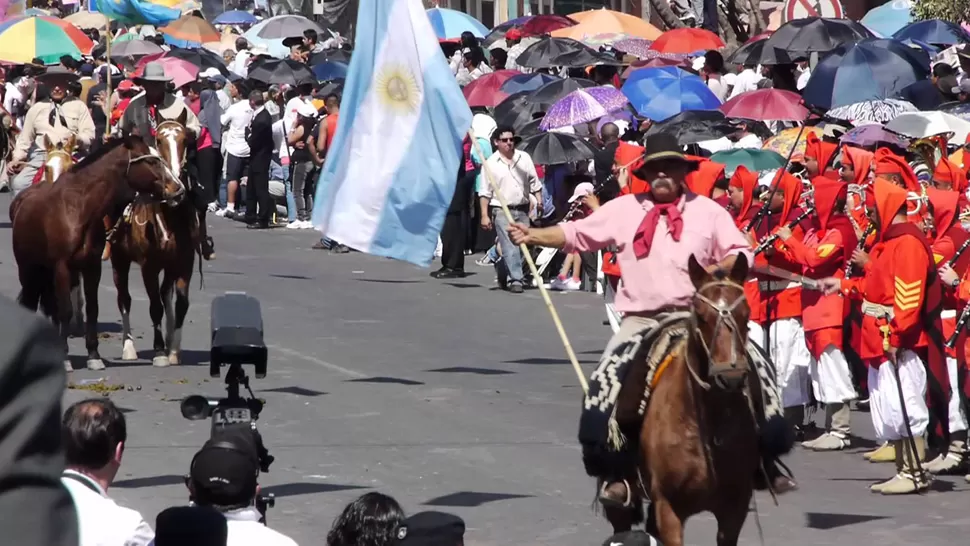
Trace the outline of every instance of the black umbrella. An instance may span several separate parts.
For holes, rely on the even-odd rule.
[[[559,57],[567,53],[584,50],[589,48],[580,42],[569,38],[565,38],[545,37],[524,49],[516,59],[516,64],[527,67],[536,68],[544,68],[552,66],[560,66],[554,61]]]
[[[527,123],[516,129],[516,133],[519,137],[524,138],[538,134],[542,132],[539,128],[540,123],[542,122],[542,118],[540,117]]]
[[[202,71],[211,68],[216,68],[224,76],[228,77],[230,74],[222,57],[216,53],[203,48],[193,49],[178,48],[174,47],[163,56],[177,58],[185,60],[197,67]]]
[[[549,105],[548,104],[528,102],[529,92],[521,92],[509,96],[495,107],[493,117],[498,125],[511,126],[517,130],[541,115],[545,112]]]
[[[311,54],[308,65],[313,66],[327,62],[341,62],[349,64],[351,57],[352,51],[341,49],[330,49]]]
[[[517,148],[528,153],[536,164],[545,165],[556,165],[576,162],[593,158],[597,150],[584,139],[575,135],[557,132],[544,132],[528,137],[518,144]]]
[[[730,123],[719,110],[687,110],[659,123],[652,124],[645,133],[645,137],[661,133],[668,134],[676,138],[681,145],[695,144],[702,141],[719,139],[737,131],[736,127]]]
[[[591,80],[580,78],[569,78],[549,82],[528,95],[527,102],[543,104],[547,106],[554,103],[569,93],[578,89],[596,86],[596,83]]]
[[[311,84],[317,82],[309,67],[302,63],[289,59],[269,60],[261,62],[249,70],[248,75],[249,79],[271,84],[288,84],[294,86],[305,84]]]
[[[153,42],[137,39],[126,41],[114,46],[111,53],[113,58],[139,57],[146,55],[150,55],[165,52],[162,48]]]
[[[767,38],[759,40],[744,44],[731,55],[726,62],[730,64],[746,65],[769,64],[789,64],[793,62],[787,51],[769,47],[766,51],[765,45]]]
[[[792,54],[805,54],[813,52],[827,52],[835,49],[843,44],[855,42],[874,37],[872,33],[860,23],[846,19],[814,17],[794,20],[783,25],[768,38],[764,47],[781,49]]]
[[[622,62],[617,60],[615,56],[607,53],[602,53],[588,48],[584,49],[565,53],[553,59],[554,66],[561,66],[569,68],[580,68],[595,65],[601,65],[622,66]]]

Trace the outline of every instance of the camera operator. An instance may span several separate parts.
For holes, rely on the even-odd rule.
[[[255,434],[245,429],[229,429],[212,437],[193,458],[187,483],[193,503],[198,506],[212,507],[224,515],[228,525],[228,535],[227,546],[296,546],[296,541],[260,523],[262,515],[256,506],[259,490],[257,479],[259,474],[260,464]]]
[[[107,491],[120,468],[126,440],[126,424],[124,415],[109,399],[89,399],[77,403],[68,408],[63,418],[61,427],[67,467],[60,480],[72,496],[77,512],[80,535],[79,546],[136,546],[149,544],[155,536],[149,525],[137,511],[120,506],[107,496]]]

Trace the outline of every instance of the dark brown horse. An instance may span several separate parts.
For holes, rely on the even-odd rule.
[[[718,521],[717,545],[724,546],[736,545],[746,517],[760,460],[754,408],[760,403],[760,395],[751,396],[758,383],[755,372],[750,373],[746,351],[748,308],[742,287],[749,268],[744,257],[739,257],[731,271],[709,274],[691,257],[688,264],[691,279],[697,291],[693,300],[688,336],[672,354],[663,370],[658,372],[640,430],[640,484],[634,485],[653,502],[648,530],[656,533],[664,546],[682,546],[684,524],[691,515],[707,511],[712,512]],[[618,402],[619,406],[627,406],[638,401],[643,390],[643,382],[630,381],[623,385]]]
[[[35,311],[39,304],[58,326],[66,347],[70,319],[72,315],[71,289],[82,281],[86,303],[86,346],[88,351],[87,366],[92,369],[102,369],[104,365],[98,352],[97,324],[98,312],[98,290],[101,274],[100,256],[105,243],[104,216],[120,210],[139,193],[163,200],[178,198],[185,191],[179,180],[171,176],[168,167],[140,137],[128,136],[110,141],[66,172],[53,184],[36,184],[25,190],[11,203],[10,213],[13,229],[13,251],[17,262],[22,289],[18,301],[27,308]],[[64,364],[70,370],[69,361]]]
[[[180,358],[182,329],[189,305],[189,289],[196,253],[199,247],[198,215],[190,199],[183,199],[165,204],[138,198],[131,204],[127,220],[118,228],[111,253],[111,259],[123,331],[123,360],[136,360],[137,355],[130,329],[131,298],[128,281],[131,264],[136,262],[140,267],[149,301],[149,311],[153,325],[154,349],[153,365],[160,367],[179,364]],[[156,138],[159,153],[172,173],[181,174],[186,155],[186,145],[191,140],[185,126],[185,112],[177,121],[157,119]],[[163,338],[161,327],[163,314],[166,320],[166,331]]]

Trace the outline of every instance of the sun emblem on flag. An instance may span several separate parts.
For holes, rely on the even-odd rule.
[[[399,114],[410,114],[414,112],[420,103],[421,90],[417,80],[407,66],[392,64],[382,67],[376,80],[377,91],[382,103]]]

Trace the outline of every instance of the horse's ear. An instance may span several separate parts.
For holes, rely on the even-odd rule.
[[[693,254],[689,257],[688,264],[688,270],[690,278],[694,286],[698,289],[706,283],[709,277],[709,275],[705,269],[696,259]]]
[[[177,119],[177,122],[184,127],[186,124],[188,111],[186,107],[185,109],[183,109],[181,113]]]
[[[730,272],[730,277],[735,283],[742,284],[746,281],[749,269],[747,257],[745,254],[738,254]]]
[[[49,150],[53,148],[54,146],[53,142],[51,140],[47,134],[46,133],[43,137],[43,141],[45,149]]]

